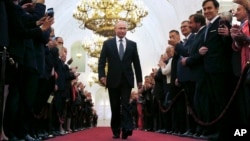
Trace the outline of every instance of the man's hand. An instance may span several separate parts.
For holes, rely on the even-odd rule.
[[[165,67],[166,65],[164,61],[162,60],[160,60],[158,66],[161,67]]]
[[[41,28],[42,31],[45,31],[49,29],[54,22],[54,18],[52,17],[47,16],[42,24],[40,28]]]
[[[54,86],[54,91],[57,91],[58,89],[58,85],[56,83]]]
[[[138,82],[137,85],[138,89],[141,89],[142,87],[142,82]]]
[[[26,3],[22,5],[22,8],[27,11],[31,11],[34,7],[33,3]]]
[[[181,59],[181,63],[184,67],[186,65],[186,61],[188,57],[184,57]]]
[[[76,77],[80,76],[80,73],[76,73],[78,72],[74,73],[75,78]]]
[[[157,74],[158,68],[152,68],[152,73],[150,73],[154,76]]]
[[[207,53],[208,49],[208,48],[204,46],[200,48],[199,51],[200,55],[205,55]]]
[[[175,80],[175,85],[178,86],[179,86],[179,82],[177,78]]]
[[[225,25],[223,25],[223,26],[218,28],[218,34],[221,35],[226,36],[230,36],[229,28]]]
[[[242,34],[241,29],[242,28],[238,25],[233,25],[230,30],[231,36],[235,41],[235,37],[241,34]]]
[[[100,80],[101,83],[105,86],[106,86],[106,77],[101,77]]]

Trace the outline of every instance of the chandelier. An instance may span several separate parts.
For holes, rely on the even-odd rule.
[[[103,42],[108,38],[105,37],[96,35],[94,36],[90,39],[86,39],[82,42],[82,46],[85,51],[87,52],[88,56],[96,58],[99,58],[101,49],[102,49]]]
[[[80,23],[80,28],[83,29],[87,28],[93,31],[97,34],[101,35],[105,37],[110,37],[115,35],[114,30],[114,26],[117,21],[122,20],[127,22],[128,28],[127,30],[133,32],[135,28],[141,26],[142,24],[141,22],[143,17],[145,17],[148,13],[142,2],[143,1],[133,0],[80,0],[80,1],[77,5],[77,7],[73,13],[73,17],[79,21]]]
[[[81,29],[89,29],[93,31],[96,35],[91,39],[87,39],[82,42],[82,47],[87,53],[89,58],[88,65],[92,71],[88,79],[90,86],[94,83],[96,83],[102,86],[103,85],[99,82],[97,73],[98,71],[98,60],[102,47],[103,43],[107,38],[115,35],[114,27],[117,22],[121,20],[126,21],[127,25],[127,30],[133,32],[136,27],[142,26],[142,18],[147,16],[148,12],[141,0],[80,0],[76,8],[73,13],[73,17],[79,21]],[[105,69],[107,70],[107,66]]]
[[[91,87],[93,83],[96,83],[102,86],[103,85],[99,82],[97,72],[98,74],[98,58],[100,57],[100,53],[102,48],[103,42],[108,38],[98,35],[96,35],[92,37],[93,38],[83,40],[82,45],[83,49],[86,51],[89,58],[88,61],[88,65],[92,71],[88,79],[90,85]]]

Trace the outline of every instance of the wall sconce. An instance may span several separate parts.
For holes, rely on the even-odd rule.
[[[83,57],[82,56],[82,53],[76,53],[76,57],[79,58]]]

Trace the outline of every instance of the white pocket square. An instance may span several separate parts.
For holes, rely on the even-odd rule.
[[[212,30],[209,32],[216,32],[218,30]]]

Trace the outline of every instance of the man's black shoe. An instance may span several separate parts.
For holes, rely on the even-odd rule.
[[[125,130],[127,131],[123,131],[122,134],[122,139],[127,139],[129,137],[127,136],[132,136],[132,130]]]
[[[127,139],[128,137],[128,136],[127,132],[122,132],[122,139]]]
[[[189,131],[186,131],[183,135],[182,133],[183,136],[192,137],[193,137],[193,133]]]
[[[127,130],[127,132],[128,136],[132,136],[133,131],[131,130]]]
[[[119,139],[121,137],[118,135],[113,135],[113,139]]]

